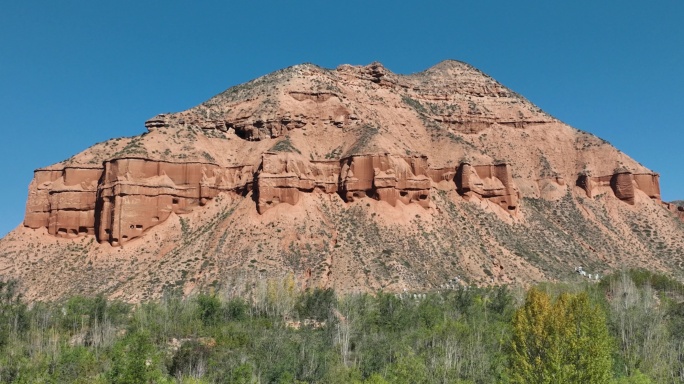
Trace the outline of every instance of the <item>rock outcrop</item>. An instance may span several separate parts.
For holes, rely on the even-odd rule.
[[[101,178],[103,172],[102,168],[66,167],[62,168],[36,170],[29,189],[24,226],[35,229],[43,227],[47,228],[49,234],[62,237],[73,237],[86,234],[94,235],[96,224],[95,218],[98,182]]]
[[[675,203],[663,203],[664,207],[677,216],[680,220],[684,221],[684,205],[680,205]]]
[[[472,165],[468,163],[464,163],[460,166],[456,177],[457,183],[460,193],[468,197],[475,195],[490,200],[505,209],[511,210],[515,210],[518,204],[518,191],[514,184],[507,164],[481,165]]]
[[[103,168],[72,168],[36,170],[30,189],[24,225],[35,229],[46,226],[48,233],[61,237],[74,237],[87,234],[96,235],[99,241],[120,245],[143,234],[146,230],[166,220],[171,213],[182,214],[191,212],[194,208],[223,192],[240,194],[249,189],[252,175],[252,167],[221,168],[214,164],[198,163],[174,163],[135,158],[123,158],[105,162]]]
[[[222,192],[229,192],[240,194],[247,189],[251,179],[252,167],[222,168],[214,164],[200,163],[172,163],[133,158],[126,158],[104,162],[104,176],[98,188],[98,208],[95,213],[96,220],[98,224],[98,239],[116,245],[122,244],[131,239],[141,236],[144,231],[166,220],[171,213],[182,214],[191,212],[195,207],[205,204],[207,200],[215,197]]]
[[[358,198],[369,196],[388,203],[394,207],[398,200],[405,204],[416,203],[426,208],[429,206],[429,200],[431,181],[427,175],[427,157],[400,157],[384,154],[382,155],[365,155],[353,156],[342,160],[340,187],[341,194],[345,201],[353,201]]]
[[[268,209],[280,203],[298,204],[300,193],[309,193],[315,190],[325,193],[336,193],[339,176],[339,166],[337,161],[328,161],[310,162],[299,155],[288,153],[265,153],[263,157],[260,170],[256,178],[257,210],[262,214]]]
[[[99,242],[107,242],[116,246],[141,236],[146,230],[166,220],[171,213],[186,214],[222,193],[232,193],[238,196],[255,189],[257,211],[262,213],[281,202],[296,206],[302,193],[314,193],[339,194],[347,203],[362,198],[371,198],[396,206],[397,202],[405,204],[417,204],[424,208],[430,208],[430,194],[434,183],[446,182],[453,184],[464,197],[487,199],[512,212],[517,207],[518,195],[507,164],[479,165],[462,164],[456,169],[429,169],[426,156],[410,157],[385,154],[371,155],[356,155],[336,160],[309,161],[297,153],[267,152],[258,167],[242,166],[224,168],[211,163],[175,163],[136,158],[113,159],[104,163],[104,168],[73,168],[37,170],[31,187],[24,226],[36,229],[45,226],[50,234],[62,237],[74,237],[87,234],[96,235]]]
[[[427,157],[399,157],[386,154],[380,155],[357,155],[333,161],[308,161],[299,156],[289,154],[266,153],[263,158],[261,170],[257,177],[258,209],[260,213],[279,203],[296,204],[299,200],[299,194],[316,191],[329,194],[338,193],[347,203],[357,199],[367,197],[386,202],[393,206],[399,201],[405,204],[416,203],[428,209],[431,181],[427,175]]]
[[[617,198],[631,205],[635,205],[635,194],[638,189],[652,199],[660,201],[659,175],[656,173],[641,173],[635,174],[625,169],[617,169],[612,175],[608,175],[595,177],[584,174],[578,176],[577,185],[584,189],[588,197],[593,197],[597,194],[602,193],[608,186]]]

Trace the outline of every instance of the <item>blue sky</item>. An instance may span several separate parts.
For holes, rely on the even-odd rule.
[[[95,143],[114,137],[137,135],[145,131],[143,121],[157,114],[188,109],[229,87],[284,67],[308,61],[331,69],[343,63],[362,64],[379,61],[395,73],[414,73],[445,59],[458,59],[472,64],[567,123],[605,139],[646,166],[660,173],[664,200],[684,199],[684,166],[682,125],[684,121],[684,1],[676,0],[653,2],[633,1],[609,2],[577,0],[572,2],[502,1],[382,1],[310,2],[303,1],[241,2],[235,6],[226,1],[64,1],[5,1],[0,12],[0,121],[2,134],[0,164],[3,184],[0,190],[0,237],[22,222],[27,191],[33,170],[63,160]]]

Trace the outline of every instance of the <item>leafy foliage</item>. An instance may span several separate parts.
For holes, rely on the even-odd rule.
[[[138,331],[127,336],[118,342],[113,346],[112,357],[112,368],[107,374],[107,378],[111,383],[132,384],[154,382],[162,378],[163,374],[159,367],[160,361],[160,356],[148,333],[143,331]]]
[[[298,292],[292,275],[257,286],[250,300],[235,297],[224,299],[222,294],[201,294],[188,298],[172,295],[134,307],[100,297],[73,297],[59,303],[35,303],[29,308],[21,299],[16,282],[0,282],[0,308],[2,339],[0,346],[0,382],[147,383],[476,383],[603,383],[682,383],[684,368],[684,308],[679,283],[659,274],[638,270],[608,276],[599,284],[544,284],[525,293],[505,287],[456,289],[442,292],[393,294],[387,293],[338,295],[329,288]]]
[[[612,378],[611,342],[606,325],[605,316],[600,308],[590,304],[586,293],[575,295],[563,293],[553,303],[547,294],[534,288],[529,291],[524,305],[513,316],[513,338],[511,344],[511,358],[510,363],[511,383],[608,383]]]
[[[305,318],[314,319],[318,321],[325,321],[329,316],[331,311],[337,303],[337,300],[334,291],[331,289],[325,289],[315,288],[313,291],[305,293],[299,296],[295,305],[295,310],[300,318]]]

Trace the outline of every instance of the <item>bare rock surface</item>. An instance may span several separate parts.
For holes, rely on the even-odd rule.
[[[658,176],[601,139],[571,127],[540,110],[529,101],[466,63],[448,60],[413,75],[396,75],[378,63],[362,66],[343,65],[331,71],[311,64],[295,65],[232,88],[187,111],[157,115],[146,122],[147,132],[137,137],[113,139],[98,144],[62,162],[35,171],[29,190],[24,224],[0,241],[0,274],[20,279],[33,300],[77,293],[102,293],[132,301],[156,297],[166,290],[179,289],[186,293],[216,285],[228,289],[249,286],[257,281],[293,273],[303,286],[333,287],[341,291],[385,289],[389,290],[445,288],[455,275],[472,284],[526,283],[566,278],[576,264],[602,273],[623,266],[642,266],[674,272],[684,264],[684,212],[679,205],[661,202]]]

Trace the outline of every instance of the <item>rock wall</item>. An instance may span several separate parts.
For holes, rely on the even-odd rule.
[[[102,241],[107,241],[114,245],[122,244],[131,239],[138,237],[147,229],[167,219],[171,212],[178,214],[188,213],[223,191],[239,191],[244,189],[251,180],[251,167],[240,167],[225,169],[213,164],[201,163],[172,163],[133,158],[111,160],[104,163],[104,178],[98,190],[98,238]]]
[[[327,193],[337,193],[339,174],[339,161],[320,161],[314,162],[307,160],[300,155],[289,153],[265,153],[262,157],[261,171],[257,175],[256,181],[257,207],[259,213],[263,213],[270,208],[280,203],[297,204],[300,192],[311,192],[315,190]]]
[[[320,161],[310,161],[299,155],[288,153],[265,153],[262,158],[261,172],[257,175],[257,207],[260,213],[280,203],[296,204],[299,199],[299,193],[317,191],[325,193],[338,193],[347,203],[359,198],[369,197],[386,202],[394,206],[398,200],[405,204],[416,203],[428,208],[431,181],[427,174],[427,157],[399,157],[386,154],[380,155],[360,155],[347,157],[340,160]]]
[[[24,225],[35,229],[43,227],[47,228],[50,234],[62,237],[73,237],[84,234],[95,234],[95,213],[98,182],[102,174],[102,168],[67,167],[60,169],[39,169],[34,172],[34,179],[30,183]]]
[[[509,164],[485,164],[475,165],[465,162],[456,167],[428,168],[428,157],[381,154],[354,155],[337,160],[310,160],[297,153],[283,152],[268,152],[262,155],[260,167],[248,165],[228,168],[209,163],[175,163],[139,158],[125,158],[106,161],[102,167],[55,167],[37,170],[30,186],[24,225],[34,229],[45,227],[51,235],[70,237],[89,234],[97,237],[98,241],[118,245],[140,236],[148,229],[166,220],[171,213],[184,214],[225,192],[244,195],[254,188],[257,209],[260,214],[281,203],[297,205],[301,193],[337,193],[347,202],[367,197],[386,202],[393,206],[400,202],[429,208],[431,188],[454,188],[467,199],[475,198],[488,200],[511,212],[518,208],[519,192],[512,178]],[[634,205],[636,189],[642,191],[653,199],[660,200],[658,175],[653,173],[636,174],[620,169],[613,174],[596,177],[581,175],[576,182],[591,198],[603,188],[610,188],[618,199]],[[676,208],[667,208],[683,217],[684,213]]]
[[[231,114],[209,118],[192,110],[171,114],[160,114],[146,121],[145,125],[148,130],[152,131],[156,129],[181,126],[193,126],[206,130],[217,130],[224,132],[234,133],[241,138],[250,141],[256,141],[280,137],[295,129],[302,128],[310,124],[320,121],[339,127],[348,125],[351,120],[357,119],[344,105],[340,96],[332,92],[316,91],[307,92],[299,91],[291,91],[286,94],[295,101],[305,104],[315,104],[317,113],[294,113],[287,110],[275,110],[267,108],[257,108],[253,110],[241,110],[236,114]]]
[[[635,201],[635,183],[633,173],[625,171],[621,171],[612,175],[610,185],[616,197],[621,200],[626,202],[631,205],[634,205]]]
[[[680,220],[684,221],[684,206],[680,206],[672,203],[663,203],[663,206],[678,217]]]
[[[209,163],[176,163],[138,158],[125,158],[106,161],[102,167],[82,168],[63,167],[37,170],[30,188],[24,225],[34,229],[46,227],[51,235],[70,237],[88,234],[97,236],[98,241],[121,245],[141,235],[150,228],[166,220],[171,213],[186,214],[223,192],[247,193],[254,184],[258,211],[262,213],[280,203],[297,204],[301,193],[338,193],[347,203],[366,196],[395,206],[399,200],[404,204],[415,203],[425,208],[429,207],[431,189],[434,183],[456,183],[459,191],[466,196],[476,194],[482,198],[491,200],[508,209],[516,209],[518,196],[506,165],[477,165],[463,164],[458,168],[428,168],[427,157],[405,157],[386,154],[356,155],[337,160],[314,161],[306,159],[299,154],[270,152],[264,154],[258,171],[252,166],[240,166],[225,168]]]
[[[659,183],[659,175],[656,173],[647,173],[643,174],[634,174],[634,179],[637,188],[647,194],[651,198],[655,200],[661,200],[661,197]]]
[[[613,174],[595,177],[587,175],[579,175],[576,185],[584,189],[588,197],[593,197],[599,192],[602,187],[609,187],[617,198],[632,205],[635,205],[635,194],[638,189],[654,200],[660,201],[659,175],[655,173],[646,173],[634,174],[626,170],[620,169]]]
[[[179,214],[190,212],[195,207],[225,191],[241,192],[249,188],[253,172],[252,167],[221,168],[213,164],[195,163],[173,163],[134,158],[124,158],[105,162],[103,168],[81,168],[43,169],[35,171],[34,178],[30,186],[24,225],[36,229],[45,226],[50,234],[62,237],[73,237],[86,234],[96,235],[99,241],[119,245],[139,236],[147,229],[167,219],[171,212]]]
[[[384,154],[382,155],[366,155],[352,156],[341,160],[340,181],[340,193],[344,200],[349,202],[359,198],[369,196],[388,203],[394,207],[398,200],[405,204],[416,203],[426,208],[429,206],[429,198],[431,186],[431,181],[427,174],[427,157],[401,157]]]

